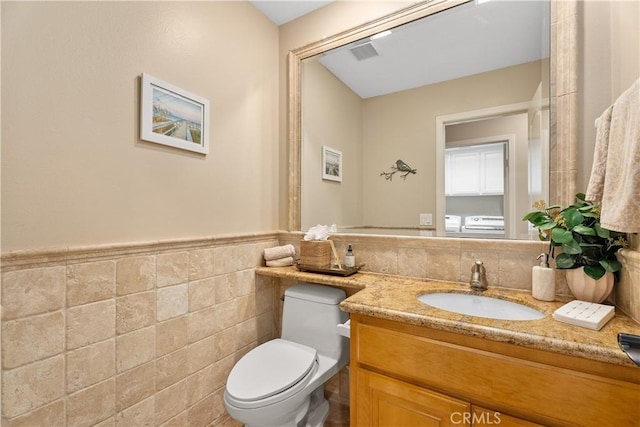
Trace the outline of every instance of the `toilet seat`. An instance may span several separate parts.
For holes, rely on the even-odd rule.
[[[241,358],[231,371],[227,380],[226,389],[226,397],[235,406],[241,408],[254,408],[269,405],[285,399],[295,394],[306,386],[317,370],[317,354],[316,349],[293,342],[281,339],[274,339],[255,348]]]

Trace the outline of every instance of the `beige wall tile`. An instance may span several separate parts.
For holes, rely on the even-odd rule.
[[[427,277],[427,262],[428,252],[426,249],[416,248],[398,248],[398,274],[400,275],[414,277]]]
[[[188,398],[188,404],[191,405],[208,395],[214,392],[216,388],[215,369],[213,364],[200,370],[189,376],[187,380]]]
[[[159,254],[156,259],[157,279],[157,287],[161,287],[185,283],[189,280],[189,256],[188,252],[171,252],[173,253]]]
[[[215,419],[215,415],[213,410],[215,403],[215,395],[210,395],[197,403],[188,409],[188,424],[191,426],[205,426],[211,424]]]
[[[215,341],[213,336],[191,344],[188,348],[188,372],[191,374],[213,363],[214,361]]]
[[[9,420],[4,422],[5,427],[23,427],[46,426],[63,426],[66,420],[65,407],[64,401],[61,399],[50,404],[43,406],[32,412]]]
[[[427,257],[427,277],[435,279],[453,281],[459,281],[461,273],[461,255],[459,251],[455,250],[430,250]]]
[[[234,327],[236,335],[236,348],[241,348],[251,344],[256,343],[258,339],[258,335],[257,330],[258,328],[256,318],[252,318],[240,323],[235,327]]]
[[[234,272],[229,274],[225,274],[214,277],[215,286],[215,298],[216,304],[220,304],[232,300],[234,296],[234,289],[236,286],[237,275]]]
[[[214,275],[214,250],[209,248],[209,249],[194,250],[189,253],[189,280],[195,280],[210,277]]]
[[[235,301],[232,300],[221,304],[217,304],[215,307],[217,312],[216,319],[216,331],[220,331],[226,329],[235,325],[238,321],[237,309],[237,305]]]
[[[214,248],[214,254],[215,263],[214,274],[218,275],[240,271],[248,268],[255,267],[259,261],[260,251],[258,251],[254,245],[239,245],[227,245]]]
[[[64,315],[60,310],[56,312],[3,322],[2,329],[2,367],[7,368],[13,368],[63,352],[65,346],[64,331]]]
[[[213,366],[214,370],[214,388],[219,389],[225,386],[229,374],[237,361],[241,358],[241,354],[236,353],[221,360],[216,362]]]
[[[234,297],[243,296],[255,293],[256,291],[256,286],[255,273],[253,269],[248,269],[236,273],[236,285],[234,289]]]
[[[183,347],[187,344],[188,332],[188,321],[187,316],[182,316],[156,324],[156,356],[159,357]]]
[[[64,392],[64,355],[60,355],[11,370],[4,370],[2,377],[2,412],[5,417],[14,417],[38,408],[63,396]]]
[[[148,291],[124,296],[116,299],[116,334],[122,334],[154,324],[156,320],[156,295],[155,291]]]
[[[117,372],[119,373],[152,360],[155,356],[155,326],[145,328],[116,337],[116,362]]]
[[[211,278],[193,281],[189,283],[189,311],[194,311],[213,306],[216,302],[215,287],[216,289],[216,278]]]
[[[252,318],[256,316],[256,301],[255,296],[251,295],[245,295],[237,298],[233,301],[236,305],[237,315],[236,320],[240,322]]]
[[[241,339],[239,332],[238,334],[239,325],[221,331],[215,334],[214,344],[215,348],[215,359],[216,361],[224,358],[234,353],[239,348],[243,346],[237,344]]]
[[[188,330],[189,342],[192,343],[200,340],[214,334],[216,326],[215,320],[217,312],[215,307],[212,307],[194,312],[188,314]]]
[[[188,309],[188,285],[185,284],[157,289],[157,312],[156,310],[157,321],[161,321],[180,316],[187,313]]]
[[[2,274],[2,319],[9,320],[31,315],[44,313],[60,309],[64,306],[65,282],[64,267],[58,267],[42,268],[26,270],[6,272]]]
[[[160,425],[159,427],[183,427],[188,425],[187,412],[186,410],[179,414]]]
[[[116,425],[116,417],[114,416],[111,417],[91,427],[115,427]]]
[[[156,360],[156,390],[161,390],[185,378],[186,378],[188,369],[186,361],[187,361],[187,348],[183,348],[165,356],[161,357]]]
[[[121,374],[116,377],[116,411],[120,412],[153,395],[155,391],[155,362],[149,362]]]
[[[149,362],[129,370],[121,374],[116,377],[116,411],[122,411],[153,395],[156,390],[156,369],[155,362]]]
[[[98,262],[73,265],[66,267],[66,272],[67,306],[74,306],[115,297],[115,277],[116,265],[114,261]]]
[[[67,317],[66,332],[67,350],[71,350],[83,346],[104,340],[115,336],[115,300],[107,300],[105,301],[69,308],[67,311]]]
[[[117,261],[116,270],[116,291],[119,296],[153,289],[156,284],[156,261],[155,256],[145,256],[143,257],[134,257],[121,259]]]
[[[187,381],[186,379],[179,382],[156,393],[156,424],[160,424],[166,421],[184,411],[187,406]]]
[[[67,392],[71,393],[102,381],[115,375],[115,339],[110,339],[105,341],[78,349],[66,353],[66,378]]]
[[[67,427],[93,425],[110,417],[115,411],[115,381],[113,378],[85,389],[69,396],[67,400]]]
[[[117,414],[116,419],[116,427],[151,427],[155,426],[155,398],[152,396],[132,406]]]

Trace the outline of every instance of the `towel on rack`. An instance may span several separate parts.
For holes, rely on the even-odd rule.
[[[606,110],[600,118],[596,135],[596,143],[593,166],[586,194],[586,200],[599,201],[601,205],[601,225],[607,229],[623,232],[640,232],[640,78],[617,99],[613,105]]]

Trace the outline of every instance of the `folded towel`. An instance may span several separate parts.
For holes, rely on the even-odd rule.
[[[608,122],[606,110],[601,118],[597,135],[594,166],[587,191],[587,200],[601,201],[601,223],[603,227],[614,231],[636,233],[640,231],[640,78],[634,84],[617,99],[611,108],[611,116]]]
[[[269,248],[264,249],[264,257],[265,261],[270,261],[279,259],[283,258],[292,257],[295,255],[295,247],[291,244],[287,244],[289,245],[280,246]]]
[[[293,265],[294,261],[293,257],[285,257],[287,258],[282,258],[274,260],[266,261],[266,265],[269,267],[280,267],[289,266]]]

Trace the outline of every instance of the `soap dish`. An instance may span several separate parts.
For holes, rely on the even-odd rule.
[[[574,300],[562,306],[553,313],[553,318],[559,321],[595,330],[600,330],[615,314],[615,310],[613,306],[576,300]]]
[[[299,271],[312,272],[316,273],[342,276],[346,277],[356,273],[365,264],[362,264],[352,267],[333,268],[327,267],[323,267],[313,266],[302,264],[296,261],[296,266]]]

